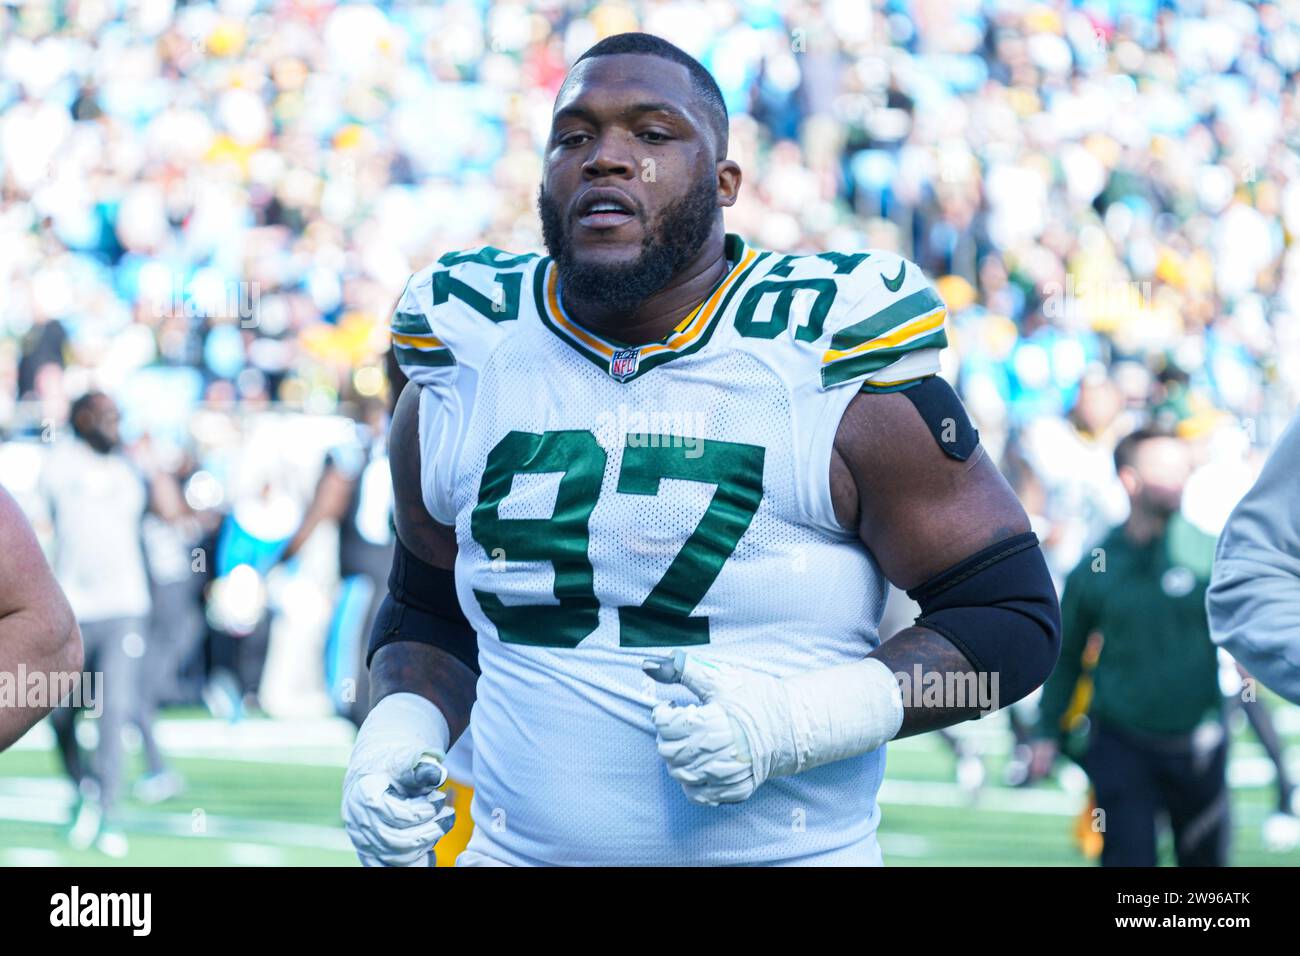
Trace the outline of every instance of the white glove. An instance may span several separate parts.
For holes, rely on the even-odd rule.
[[[445,805],[446,794],[439,789],[447,779],[443,764],[451,735],[444,716],[432,702],[414,693],[398,693],[382,698],[366,717],[356,739],[343,785],[342,814],[345,828],[363,866],[432,866],[432,847],[454,824],[454,808]]]
[[[886,665],[874,657],[784,679],[678,652],[671,658],[643,661],[643,670],[662,683],[680,683],[698,696],[703,703],[680,706],[661,701],[651,712],[657,733],[657,750],[690,801],[708,805],[739,802],[748,798],[768,777],[792,774],[833,761],[873,751],[897,734],[903,719],[901,689]]]

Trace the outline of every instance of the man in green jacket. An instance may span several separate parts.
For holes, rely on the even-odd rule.
[[[1097,825],[1104,837],[1101,861],[1104,866],[1154,866],[1157,861],[1157,818],[1166,813],[1173,830],[1179,865],[1226,865],[1229,820],[1226,781],[1227,736],[1218,681],[1216,651],[1210,637],[1204,601],[1213,559],[1214,539],[1190,526],[1179,514],[1180,497],[1191,467],[1189,449],[1177,438],[1145,428],[1125,437],[1115,450],[1116,469],[1130,499],[1131,515],[1084,558],[1067,579],[1062,600],[1062,651],[1058,666],[1044,686],[1034,761],[1036,775],[1047,772],[1063,743],[1088,774],[1095,791],[1098,810]],[[1086,643],[1093,634],[1100,636],[1101,650],[1091,677],[1094,686],[1086,715],[1068,715]]]

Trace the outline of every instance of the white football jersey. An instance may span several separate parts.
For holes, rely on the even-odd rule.
[[[650,709],[659,701],[696,702],[684,687],[659,685],[642,673],[641,661],[680,649],[780,676],[856,661],[875,648],[887,584],[871,554],[834,516],[829,483],[832,443],[845,406],[861,388],[889,388],[936,372],[944,337],[944,304],[916,266],[887,251],[790,256],[754,250],[728,235],[729,274],[703,304],[662,342],[630,348],[580,327],[561,307],[557,269],[548,258],[483,249],[449,254],[411,278],[397,307],[391,337],[402,369],[419,385],[423,499],[432,517],[456,528],[459,550],[455,572],[461,605],[478,635],[481,672],[473,713],[474,850],[517,864],[635,864],[878,863],[876,797],[885,765],[884,750],[768,781],[744,803],[711,807],[690,803],[657,754]]]

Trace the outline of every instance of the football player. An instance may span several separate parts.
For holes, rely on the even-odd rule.
[[[53,573],[25,516],[8,492],[0,487],[0,752],[12,744],[56,705],[59,700],[27,700],[27,681],[21,674],[46,674],[48,678],[81,672],[83,653],[81,634],[71,608]]]
[[[1045,564],[1020,504],[982,448],[955,394],[936,374],[944,338],[945,305],[915,264],[881,250],[785,255],[756,249],[724,231],[722,210],[736,202],[743,174],[727,155],[728,117],[716,83],[692,57],[652,35],[622,34],[597,43],[570,70],[555,103],[538,204],[548,256],[483,248],[449,254],[409,279],[391,324],[394,352],[408,378],[390,430],[398,551],[369,651],[374,708],[360,731],[344,784],[343,819],[364,864],[423,865],[453,816],[440,791],[445,752],[473,719],[474,832],[459,864],[879,864],[877,798],[888,740],[950,725],[1022,697],[1045,680],[1058,654],[1059,609]],[[881,644],[877,629],[889,580],[906,589],[922,608],[916,623]]]

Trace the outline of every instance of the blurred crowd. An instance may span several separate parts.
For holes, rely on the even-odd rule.
[[[352,430],[386,394],[387,312],[409,274],[447,250],[485,244],[524,251],[541,245],[534,204],[552,100],[570,61],[602,36],[636,28],[661,35],[697,56],[716,76],[732,116],[731,151],[746,179],[727,226],[758,246],[783,251],[889,247],[917,260],[949,304],[951,344],[944,367],[1031,513],[1059,580],[1128,508],[1111,459],[1116,440],[1146,418],[1178,432],[1195,450],[1185,509],[1196,526],[1215,534],[1300,396],[1300,163],[1299,7],[1287,4],[1145,0],[919,0],[642,0],[353,4],[314,0],[37,0],[0,5],[0,429],[0,478],[18,494],[35,491],[41,446],[65,428],[71,401],[92,387],[112,395],[122,413],[122,437],[143,472],[175,481],[179,514],[152,546],[183,562],[232,521],[282,546],[299,528],[324,464],[371,453]],[[333,566],[314,579],[321,595],[338,579]]]

